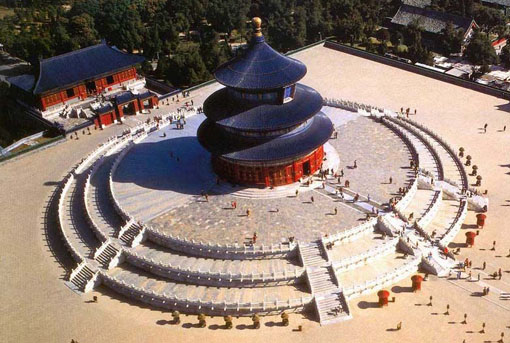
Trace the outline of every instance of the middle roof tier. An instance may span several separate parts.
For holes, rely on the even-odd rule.
[[[301,84],[297,84],[293,100],[283,104],[274,104],[260,103],[244,101],[232,93],[234,91],[227,88],[222,88],[211,95],[204,103],[204,112],[208,119],[220,126],[235,130],[244,131],[271,131],[284,129],[298,125],[309,119],[321,110],[323,104],[323,100],[320,94],[312,88]]]

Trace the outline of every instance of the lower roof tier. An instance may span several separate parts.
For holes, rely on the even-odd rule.
[[[312,118],[305,128],[300,127],[288,133],[266,141],[246,141],[241,138],[227,133],[208,119],[202,123],[198,131],[198,138],[201,144],[210,152],[215,156],[219,156],[233,161],[246,162],[273,162],[302,156],[310,153],[328,141],[333,131],[333,125],[329,118],[321,112],[320,112]]]
[[[312,88],[301,84],[297,84],[293,100],[284,104],[262,104],[258,105],[245,102],[232,96],[231,91],[227,88],[220,89],[207,98],[204,104],[204,112],[208,119],[217,123],[218,125],[241,131],[266,131],[279,130],[295,126],[307,120],[321,110],[323,104],[323,100],[319,93]]]

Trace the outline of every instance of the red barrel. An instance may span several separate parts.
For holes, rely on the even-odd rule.
[[[485,221],[487,216],[483,213],[480,213],[476,215],[477,221],[477,225],[479,228],[483,228],[485,224]]]
[[[420,275],[415,275],[411,277],[412,282],[412,286],[413,292],[419,291],[421,290],[421,286],[423,279],[424,278]]]
[[[466,245],[470,247],[474,246],[475,242],[476,233],[471,231],[467,232],[466,233]]]
[[[386,290],[382,290],[377,293],[377,294],[379,298],[379,305],[380,307],[387,306],[388,304],[388,298],[390,294],[390,292]]]

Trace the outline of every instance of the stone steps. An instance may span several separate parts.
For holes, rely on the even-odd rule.
[[[325,263],[326,261],[325,257],[324,257],[322,248],[319,243],[315,242],[305,245],[299,245],[299,250],[305,267],[312,267],[321,265]]]
[[[94,277],[96,273],[89,268],[88,266],[84,265],[77,274],[76,274],[69,280],[72,285],[74,286],[76,290],[83,292],[85,291],[85,288],[89,281]]]
[[[317,311],[319,315],[319,320],[321,325],[325,325],[334,323],[352,318],[348,307],[347,302],[341,291],[337,292],[324,297],[316,297],[315,300]]]
[[[113,244],[109,243],[105,243],[106,247],[102,250],[100,254],[95,257],[95,260],[99,263],[101,267],[105,269],[109,269],[109,267],[110,263],[114,257],[116,257],[119,252],[119,251]]]
[[[337,289],[338,285],[334,282],[333,277],[333,272],[330,266],[324,266],[322,267],[308,268],[307,273],[308,279],[311,287],[312,293],[316,296],[320,294],[327,293],[327,294],[331,293]]]

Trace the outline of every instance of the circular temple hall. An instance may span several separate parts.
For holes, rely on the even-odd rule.
[[[219,177],[235,184],[262,186],[266,187],[290,184],[319,170],[324,159],[323,145],[328,141],[333,131],[333,126],[329,118],[321,111],[323,100],[320,94],[312,88],[298,83],[306,74],[306,66],[299,61],[281,54],[274,50],[266,43],[261,31],[261,22],[259,18],[253,18],[255,31],[249,46],[235,58],[220,66],[214,73],[216,80],[225,87],[210,95],[204,103],[204,112],[207,118],[199,128],[197,133],[199,141],[212,154],[212,165],[215,172]]]

